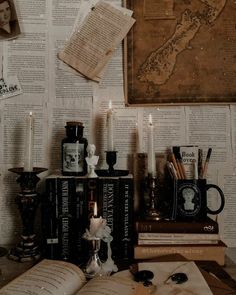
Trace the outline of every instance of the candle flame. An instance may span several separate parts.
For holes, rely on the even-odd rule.
[[[109,104],[109,109],[112,109],[112,101],[110,99]]]
[[[149,115],[149,125],[153,125],[152,119],[152,115],[150,113]]]
[[[29,114],[31,117],[33,114],[33,112],[31,110]]]
[[[95,202],[94,205],[94,217],[98,216],[97,215],[97,202]]]

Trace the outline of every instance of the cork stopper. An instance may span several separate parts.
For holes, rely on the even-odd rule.
[[[70,122],[66,122],[66,126],[78,126],[83,127],[83,123],[78,121],[68,121]]]

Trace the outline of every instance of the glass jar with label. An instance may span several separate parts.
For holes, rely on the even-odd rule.
[[[61,148],[62,156],[62,174],[72,176],[82,176],[86,175],[87,171],[87,165],[85,159],[87,155],[86,149],[88,144],[87,139],[83,137],[83,130],[84,128],[83,123],[74,121],[70,122],[67,122],[65,127],[66,129],[66,135],[67,137],[62,140]]]

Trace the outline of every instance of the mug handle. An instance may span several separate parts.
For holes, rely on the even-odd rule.
[[[206,184],[206,190],[207,190],[211,188],[215,188],[218,192],[220,196],[221,200],[221,204],[219,208],[220,209],[218,209],[214,211],[210,209],[207,206],[207,213],[213,214],[214,215],[218,214],[223,210],[225,203],[225,199],[223,191],[216,185],[212,184]]]

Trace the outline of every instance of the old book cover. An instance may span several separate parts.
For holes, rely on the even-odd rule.
[[[149,245],[148,246],[136,245],[134,248],[134,259],[151,259],[159,257],[163,255],[172,254],[180,254],[187,259],[192,260],[209,260],[216,261],[220,265],[225,265],[225,251],[227,247],[224,242],[220,240],[218,244],[204,245],[177,245],[179,244],[173,245],[157,245],[153,246]]]
[[[154,233],[156,232],[159,233],[210,233],[215,234],[219,233],[219,229],[218,222],[214,220],[207,216],[206,220],[202,221],[190,222],[181,221],[163,220],[158,221],[144,220],[137,220],[135,223],[136,230],[139,234],[141,232],[146,233],[144,232]]]
[[[134,212],[133,183],[133,177],[134,176],[130,175],[126,177],[120,177],[119,192],[119,209],[120,207],[119,213],[119,217],[120,227],[119,231],[120,237],[119,236],[120,244],[119,258],[124,259],[128,259],[133,258],[134,231]]]
[[[86,259],[87,251],[87,246],[82,236],[88,223],[89,212],[88,201],[88,190],[89,186],[85,177],[63,177],[60,175],[52,175],[46,178],[46,187],[42,202],[42,218],[43,240],[43,247],[44,257],[50,259],[60,259],[78,262],[82,262]]]
[[[113,259],[132,258],[133,256],[133,175],[129,175],[125,177],[99,177],[99,209],[101,216],[107,220],[107,224],[111,229],[111,235],[113,236],[113,240],[111,244]],[[106,255],[106,250],[102,248],[102,256]]]
[[[57,207],[58,202],[57,181],[57,177],[48,177],[45,181],[45,186],[46,188],[44,193],[42,196],[41,212],[42,218],[41,217],[42,223],[43,245],[43,254],[45,258],[52,259],[59,259],[60,255],[59,247],[58,232],[58,205]]]

